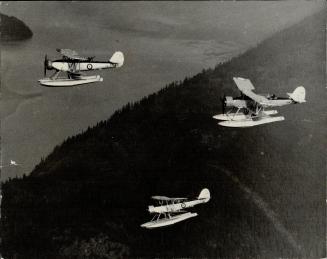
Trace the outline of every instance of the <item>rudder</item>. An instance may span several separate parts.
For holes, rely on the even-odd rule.
[[[203,200],[205,201],[203,202],[208,202],[210,199],[210,193],[208,189],[206,187],[204,190],[203,188],[198,197],[199,201],[200,199]]]
[[[122,52],[118,51],[114,53],[110,59],[110,62],[113,63],[117,64],[117,67],[121,67],[123,65],[124,61],[124,56]]]
[[[306,92],[305,88],[302,86],[300,86],[296,88],[293,92],[294,93],[288,93],[288,94],[290,98],[291,99],[295,102],[298,103],[302,103],[306,102],[305,98]]]

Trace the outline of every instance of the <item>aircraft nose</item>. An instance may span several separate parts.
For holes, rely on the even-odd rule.
[[[44,64],[44,76],[46,76],[46,72],[47,70],[51,70],[53,68],[52,65],[51,61],[49,59],[48,61],[47,55],[45,55]]]
[[[46,76],[46,72],[47,70],[51,70],[53,68],[52,63],[49,59],[48,61],[47,55],[45,55],[44,64],[44,76]]]
[[[47,67],[48,69],[52,69],[53,68],[52,63],[49,59],[47,62]]]
[[[233,97],[227,96],[225,98],[225,103],[227,107],[233,106]]]

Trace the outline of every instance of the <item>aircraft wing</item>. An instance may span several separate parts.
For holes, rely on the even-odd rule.
[[[250,80],[239,77],[233,77],[233,79],[236,84],[238,88],[242,93],[256,102],[260,104],[263,104],[268,102],[268,99],[263,96],[255,94],[252,90],[254,90],[255,89]]]
[[[184,200],[187,200],[187,198],[171,198],[164,196],[152,196],[151,198],[155,200],[168,201]]]
[[[77,52],[73,50],[69,49],[57,49],[58,52],[65,57],[72,60],[86,60],[89,58],[79,56]]]

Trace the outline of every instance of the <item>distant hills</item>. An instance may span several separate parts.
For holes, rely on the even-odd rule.
[[[261,258],[293,257],[314,258],[325,257],[325,185],[326,91],[324,83],[325,67],[325,12],[321,12],[275,35],[238,57],[179,82],[173,82],[158,92],[132,104],[127,104],[106,120],[78,135],[68,138],[36,166],[29,176],[8,180],[2,187],[3,195],[1,224],[3,236],[2,252],[5,258],[106,258],[154,257]],[[286,117],[286,121],[248,129],[220,128],[212,116],[222,111],[219,97],[223,94],[238,94],[232,80],[233,76],[249,77],[256,87],[256,92],[283,94],[291,91],[298,85],[303,85],[307,90],[307,104],[284,107],[278,110]],[[174,226],[151,231],[140,228],[141,224],[152,218],[146,210],[148,204],[153,204],[149,197],[155,195],[196,197],[203,187],[209,188],[212,195],[210,202],[195,209],[199,216]]]
[[[30,38],[34,35],[33,34],[30,28],[23,22],[15,17],[11,16],[9,16],[0,13],[0,28],[1,38],[0,36],[1,41],[12,41],[25,40]]]

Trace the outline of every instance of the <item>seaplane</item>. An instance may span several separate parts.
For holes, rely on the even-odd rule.
[[[10,160],[10,163],[6,165],[0,165],[0,168],[9,167],[10,167],[20,166],[21,165],[16,162],[16,161]]]
[[[20,165],[16,163],[18,162],[11,160],[10,161],[10,165],[13,166],[17,166]]]
[[[47,70],[53,70],[55,71],[53,75],[49,77],[38,80],[41,85],[49,87],[68,87],[97,82],[102,82],[103,78],[99,75],[93,75],[88,76],[81,73],[84,71],[89,71],[106,69],[113,68],[118,68],[122,66],[124,62],[124,56],[122,52],[118,51],[113,54],[111,58],[107,61],[94,61],[94,57],[85,57],[79,56],[77,52],[73,50],[67,49],[56,49],[62,55],[61,59],[50,61],[45,54],[44,67],[44,77],[46,77]],[[61,72],[66,73],[67,77],[59,77]]]
[[[222,121],[217,124],[227,127],[250,127],[284,120],[284,116],[274,116],[279,112],[276,110],[266,110],[267,108],[284,106],[285,105],[302,103],[306,102],[305,98],[306,92],[304,86],[299,86],[291,93],[287,93],[288,97],[276,97],[276,95],[260,95],[253,92],[255,88],[249,79],[238,77],[232,77],[242,96],[234,98],[230,96],[225,96],[221,99],[222,103],[222,114],[219,114],[212,117],[215,119]],[[225,113],[226,107],[231,109]],[[232,112],[236,110],[236,112]]]
[[[150,229],[167,226],[189,219],[198,215],[197,213],[193,213],[185,211],[185,209],[203,203],[207,203],[210,199],[210,194],[209,190],[205,188],[200,193],[198,197],[194,200],[188,201],[188,198],[171,198],[164,196],[152,196],[152,200],[153,199],[159,202],[158,206],[149,205],[148,210],[151,214],[155,214],[151,221],[145,223],[140,226],[144,228]]]

